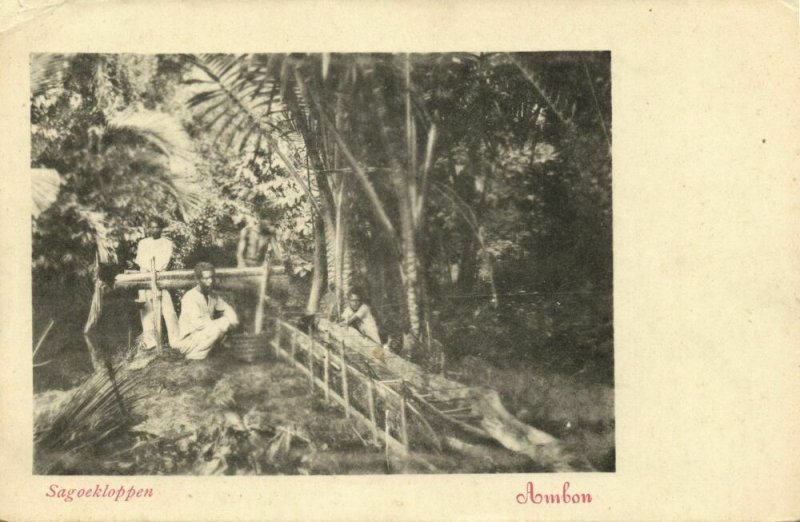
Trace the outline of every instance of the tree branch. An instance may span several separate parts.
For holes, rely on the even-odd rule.
[[[270,145],[280,158],[295,181],[303,190],[307,196],[310,204],[315,211],[321,215],[321,211],[317,205],[314,197],[309,188],[302,179],[293,164],[283,153],[278,145],[277,140],[271,135],[272,131],[280,131],[277,126],[257,116],[233,91],[224,84],[223,80],[219,77],[204,64],[199,60],[195,59],[191,62],[200,69],[215,82],[236,107],[244,113],[246,118],[250,120],[253,125],[257,126]]]
[[[299,69],[295,69],[296,78],[304,97],[315,104],[324,123],[328,128],[349,164],[350,164],[354,174],[366,193],[373,209],[378,219],[390,237],[391,241],[397,241],[397,234],[383,207],[383,203],[380,200],[365,171],[353,155],[343,138],[334,124],[326,113],[317,97],[309,93],[305,85],[303,76]]]

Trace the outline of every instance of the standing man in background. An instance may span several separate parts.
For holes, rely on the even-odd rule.
[[[241,231],[237,248],[237,268],[260,267],[266,262],[268,256],[270,265],[283,263],[283,253],[275,238],[268,220],[262,218],[255,224],[248,225]],[[253,289],[243,294],[237,306],[243,315],[242,319],[245,324],[251,324],[254,319],[251,312],[257,308],[258,298],[258,293],[252,293],[257,289]]]
[[[261,219],[258,223],[247,226],[241,230],[237,251],[237,265],[239,268],[260,266],[264,263],[266,255],[269,253],[271,257],[270,262],[281,263],[283,260],[283,254],[282,250],[276,241],[272,230],[269,223],[266,219]]]
[[[164,222],[158,218],[151,218],[148,222],[146,230],[147,237],[139,241],[135,260],[140,272],[150,273],[153,267],[157,271],[162,271],[168,268],[172,259],[174,245],[171,240],[162,236]],[[150,290],[140,290],[137,302],[143,304],[140,312],[142,327],[144,348],[148,350],[156,347],[161,318],[156,316],[154,309],[154,300],[160,298]],[[168,335],[171,344],[178,341],[177,330],[177,318],[170,293],[166,290],[162,290],[160,297]]]

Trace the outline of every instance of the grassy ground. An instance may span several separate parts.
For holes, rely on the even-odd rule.
[[[307,378],[281,361],[267,359],[252,364],[240,362],[223,353],[203,361],[155,359],[138,371],[141,382],[135,391],[144,397],[133,409],[138,421],[129,434],[114,439],[77,457],[60,458],[57,452],[38,452],[35,466],[40,472],[58,474],[193,474],[197,475],[304,474],[348,474],[457,472],[468,473],[541,471],[531,460],[496,447],[481,448],[468,454],[446,450],[417,449],[410,460],[372,445],[369,430],[344,417],[342,409],[326,404],[319,391],[312,393]],[[37,395],[38,415],[68,398],[68,392],[47,392]]]
[[[476,357],[465,357],[454,365],[451,375],[464,383],[481,385],[495,389],[500,395],[503,403],[509,411],[522,421],[545,431],[561,439],[576,454],[585,456],[598,471],[615,471],[615,438],[614,393],[613,386],[585,374],[565,374],[527,364],[511,368],[497,368]]]
[[[598,471],[615,471],[614,360],[613,351],[612,304],[609,291],[505,296],[496,310],[489,306],[477,307],[466,303],[449,307],[442,317],[443,341],[450,357],[446,367],[452,377],[466,384],[487,386],[498,392],[507,410],[522,421],[562,439],[576,454],[585,456]]]
[[[138,418],[131,434],[116,439],[76,458],[62,460],[50,453],[37,455],[37,469],[50,473],[103,474],[355,474],[413,471],[431,472],[429,465],[399,460],[371,444],[369,433],[343,417],[342,411],[325,403],[318,394],[310,393],[307,378],[280,361],[266,359],[254,364],[242,363],[221,352],[204,361],[157,359],[138,371],[143,379],[139,390],[145,397],[136,409]],[[599,472],[615,470],[613,381],[590,364],[582,368],[562,367],[555,363],[562,357],[540,358],[536,365],[529,359],[502,366],[488,362],[484,356],[466,355],[447,364],[448,376],[469,385],[482,385],[498,391],[506,408],[520,420],[562,439],[574,453],[585,456]],[[77,338],[73,340],[57,333],[50,337],[53,346],[43,351],[42,358],[55,361],[34,370],[37,413],[57,408],[70,394],[56,391],[72,389],[90,376],[91,364],[85,346]],[[533,462],[497,448],[483,448],[467,454],[418,449],[415,453],[441,473],[540,471]],[[486,346],[516,346],[514,338],[502,343],[490,328],[482,328],[487,333]],[[467,339],[477,342],[473,331]],[[527,339],[548,338],[544,334]]]

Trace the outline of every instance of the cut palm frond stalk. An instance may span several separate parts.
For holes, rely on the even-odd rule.
[[[53,412],[39,412],[34,423],[34,443],[37,454],[48,454],[50,458],[38,460],[49,469],[39,469],[43,473],[57,466],[64,457],[90,451],[123,434],[137,422],[131,413],[144,396],[137,394],[137,388],[141,380],[140,374],[115,371],[109,368],[107,372],[99,371],[77,388],[70,398]]]

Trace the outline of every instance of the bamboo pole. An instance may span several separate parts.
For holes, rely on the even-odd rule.
[[[156,346],[157,352],[160,356],[163,350],[162,341],[161,318],[161,294],[157,282],[157,274],[155,268],[155,259],[153,256],[150,263],[151,270],[150,275],[150,283],[151,297],[152,313],[154,324],[154,328],[156,340]]]
[[[54,324],[55,320],[51,318],[44,332],[40,337],[34,349],[33,353],[32,358],[34,358],[43,344],[46,338]]]
[[[262,266],[263,274],[259,282],[259,293],[255,311],[255,316],[254,333],[259,334],[262,332],[263,326],[264,302],[266,298],[269,274],[269,265],[268,258],[265,254],[264,262]]]
[[[390,463],[389,456],[389,442],[390,438],[389,429],[389,411],[387,407],[384,411],[384,436],[385,456],[387,467],[388,467]]]
[[[273,349],[276,357],[280,356],[281,346],[280,348],[281,332],[281,321],[276,319],[275,322],[275,336],[273,342]]]
[[[308,366],[309,370],[310,382],[310,387],[313,394],[314,388],[314,349],[313,340],[307,348]]]
[[[290,331],[291,335],[290,344],[290,354],[292,359],[295,360],[296,350],[296,332],[292,331]]]
[[[406,401],[405,397],[400,397],[400,438],[406,453],[408,453],[409,445],[407,429],[406,408]]]
[[[263,267],[249,267],[245,268],[217,268],[214,273],[218,284],[224,285],[226,281],[242,280],[255,282],[259,281],[263,275]],[[172,270],[158,272],[158,282],[162,288],[173,288],[190,287],[196,285],[196,280],[193,270]],[[149,288],[150,273],[142,272],[136,273],[125,273],[115,276],[115,288],[138,288],[145,289]],[[269,267],[270,275],[285,274],[285,267],[278,265]]]
[[[330,366],[330,351],[328,346],[324,345],[325,350],[324,359],[324,374],[323,372],[325,389],[324,387],[325,399],[328,403],[330,399],[329,366]]]
[[[343,340],[341,342],[341,361],[342,383],[342,395],[345,401],[345,414],[346,418],[350,418],[350,404],[348,387],[347,366],[345,352],[345,344]]]
[[[372,379],[367,380],[367,395],[369,414],[370,423],[373,439],[373,441],[377,446],[378,442],[378,434],[377,430],[376,417],[374,395],[374,385]]]

